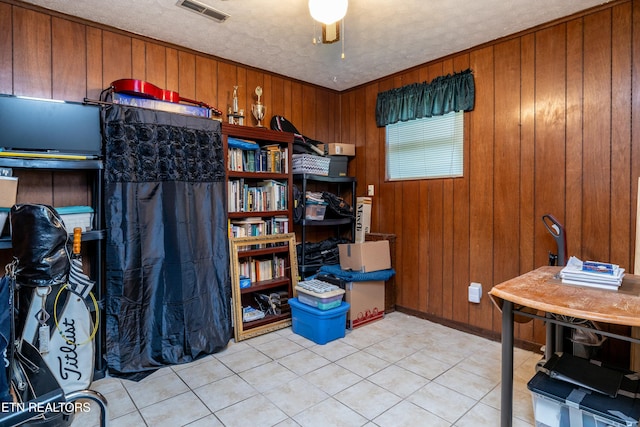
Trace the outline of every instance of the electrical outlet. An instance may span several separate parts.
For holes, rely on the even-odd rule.
[[[374,196],[375,189],[374,191],[374,185],[368,185],[367,188],[367,196]]]
[[[480,302],[482,295],[482,286],[481,284],[476,282],[472,282],[469,287],[468,290],[468,298],[469,302],[477,303],[481,303]]]

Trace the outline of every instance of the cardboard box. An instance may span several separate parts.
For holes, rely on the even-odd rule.
[[[324,149],[326,155],[331,155],[355,156],[355,144],[335,143],[330,143],[328,144],[324,144]]]
[[[378,241],[370,241],[362,243],[342,244],[338,244],[340,264],[341,269],[355,271],[365,273],[374,271],[383,270],[391,268],[389,244],[389,240],[382,240]]]
[[[372,197],[357,197],[356,210],[356,228],[355,243],[361,243],[365,242],[365,235],[370,232],[371,222],[371,217]]]
[[[360,282],[348,282],[346,286],[345,300],[351,305],[347,314],[347,328],[353,329],[383,318],[384,316],[385,292],[385,281],[364,281]]]
[[[16,204],[17,191],[18,185],[18,177],[10,177],[0,176],[0,207],[10,208]]]

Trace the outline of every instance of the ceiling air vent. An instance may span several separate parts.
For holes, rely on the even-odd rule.
[[[219,22],[223,22],[231,16],[211,7],[201,3],[194,0],[178,0],[177,5],[181,7],[209,18]]]

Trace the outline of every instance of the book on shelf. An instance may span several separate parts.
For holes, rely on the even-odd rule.
[[[289,232],[289,220],[287,216],[276,216],[269,218],[261,218],[257,217],[238,219],[233,219],[229,221],[230,232],[230,236],[235,237],[262,236],[276,234],[284,234]]]
[[[269,145],[260,147],[259,145],[254,143],[256,147],[255,149],[247,149],[231,144],[231,138],[229,138],[228,157],[228,168],[230,171],[251,172],[282,173],[288,173],[288,147],[281,147],[278,145]]]
[[[280,277],[284,277],[286,272],[286,262],[283,257],[274,255],[272,258],[251,258],[244,260],[239,263],[239,269],[240,275],[245,276],[250,278],[252,283],[270,280]]]
[[[286,216],[277,216],[272,218],[272,234],[284,234],[289,233],[289,218]]]
[[[243,151],[243,170],[249,172],[255,172],[256,170],[256,165],[255,160],[257,151]]]
[[[228,170],[233,171],[243,171],[241,162],[242,150],[239,149],[229,148],[227,154],[228,166]]]
[[[243,203],[244,199],[243,197],[244,181],[243,179],[235,179],[233,180],[229,180],[227,184],[228,186],[227,193],[228,203],[227,212],[242,212],[244,209]]]
[[[265,234],[265,226],[264,221],[260,218],[245,218],[243,219],[235,219],[230,221],[231,231],[231,235],[234,237],[260,236]]]
[[[288,188],[287,183],[274,180],[270,180],[255,182],[251,185],[243,179],[230,179],[228,182],[228,212],[258,212],[281,211],[287,210],[288,201]]]
[[[274,180],[264,180],[257,184],[267,196],[267,210],[279,211],[287,209],[287,183]]]

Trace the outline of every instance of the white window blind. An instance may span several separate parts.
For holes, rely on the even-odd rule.
[[[429,178],[462,177],[463,173],[464,111],[449,113],[445,115],[399,122],[386,126],[386,172],[388,181]]]

